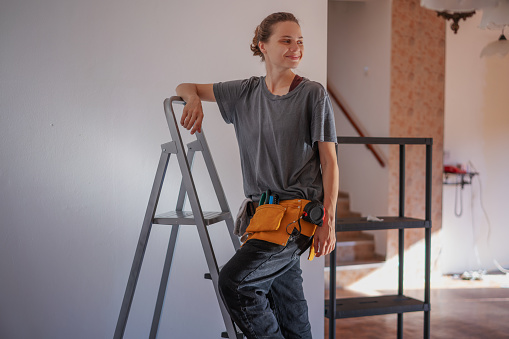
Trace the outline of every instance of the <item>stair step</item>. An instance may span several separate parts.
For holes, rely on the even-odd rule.
[[[336,239],[339,239],[345,237],[352,237],[358,235],[363,234],[363,231],[346,231],[344,232],[336,232]]]
[[[361,213],[354,212],[347,210],[342,210],[338,209],[337,217],[342,219],[345,218],[359,218],[361,217]]]
[[[349,231],[345,232],[337,232],[336,235],[336,239],[338,243],[349,242],[375,241],[374,240],[374,235],[360,231]]]
[[[337,209],[337,214],[339,218],[360,217],[361,217],[361,214],[359,213],[354,212],[350,211],[350,198],[348,193],[346,192],[339,192],[338,197],[336,209]]]
[[[348,262],[361,262],[365,261],[374,260],[375,257],[374,252],[374,244],[370,243],[371,244],[361,244],[353,246],[343,246],[337,247],[336,258],[336,266],[341,266]],[[325,265],[329,266],[330,261],[330,257],[328,255],[325,260]]]
[[[338,199],[337,204],[337,209],[340,211],[349,211],[350,209],[350,204],[349,199]]]
[[[350,201],[349,194],[345,192],[339,192],[338,197],[336,209],[339,217],[344,218],[350,216],[352,212],[350,210]]]
[[[336,266],[336,286],[343,288],[347,287],[372,273],[383,266],[385,262],[385,258],[376,254],[374,258],[367,260],[357,260],[348,262],[344,262],[340,265]],[[330,269],[328,265],[324,269],[324,278],[325,288],[328,292],[330,277]]]
[[[336,270],[339,271],[356,270],[360,270],[372,267],[379,267],[385,263],[385,257],[378,254],[374,254],[371,258],[363,259],[348,261],[344,261],[340,263],[336,266]],[[329,271],[329,264],[324,268]]]
[[[344,198],[349,199],[349,193],[343,191],[339,191],[338,198],[339,199],[340,199]]]
[[[360,231],[354,231],[352,232],[337,232],[336,237],[337,241],[336,246],[337,249],[336,254],[336,264],[341,266],[343,262],[348,262],[362,260],[369,260],[375,258],[375,247],[374,236]],[[325,265],[329,266],[330,256],[325,257]]]
[[[336,267],[337,271],[342,271],[341,277],[337,276],[336,280],[344,283],[348,283],[366,274],[383,265],[385,258],[375,253],[375,246],[374,235],[360,231],[348,231],[344,232],[336,232],[336,241]],[[340,191],[338,195],[337,210],[337,217],[342,219],[349,218],[361,218],[361,214],[350,211],[350,198],[349,193]],[[325,261],[325,270],[328,271],[330,263],[330,256],[326,256]],[[328,281],[328,274],[325,279]]]

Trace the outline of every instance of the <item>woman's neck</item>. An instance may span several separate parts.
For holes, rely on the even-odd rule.
[[[295,76],[295,74],[289,69],[280,72],[270,71],[267,68],[267,74],[265,80],[267,87],[270,92],[275,95],[284,95],[288,93],[292,82]]]

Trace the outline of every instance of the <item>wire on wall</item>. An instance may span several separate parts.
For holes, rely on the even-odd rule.
[[[455,197],[454,212],[456,216],[457,217],[461,217],[463,213],[463,197],[462,199],[463,193],[463,187],[460,187],[460,183],[458,181],[458,177],[455,179],[457,180],[455,188]],[[458,212],[458,194],[459,196],[459,204],[460,202],[459,208],[460,208]]]
[[[482,182],[479,174],[477,177],[478,178],[479,188],[479,197],[480,205],[487,223],[488,228],[487,231],[486,243],[488,244],[491,236],[491,223],[487,212],[484,206],[483,197],[483,191]],[[469,165],[473,168],[475,172],[478,172],[473,163],[469,160]],[[473,204],[473,199],[471,199],[471,204]]]

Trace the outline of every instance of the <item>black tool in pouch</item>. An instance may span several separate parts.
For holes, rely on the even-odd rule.
[[[325,216],[325,212],[324,207],[321,203],[316,201],[312,201],[312,202],[307,203],[305,207],[304,207],[302,219],[318,226],[322,226],[323,224],[323,220]]]
[[[247,215],[250,220],[254,215],[256,209],[253,201],[249,201],[247,204],[246,209]]]
[[[303,210],[303,214],[298,220],[299,230],[295,229],[291,234],[297,233],[296,242],[300,251],[299,251],[298,255],[300,255],[306,251],[311,245],[313,241],[314,236],[308,237],[302,234],[301,233],[301,228],[300,219],[302,219],[319,227],[323,225],[323,220],[325,216],[325,211],[324,207],[321,203],[316,201],[313,201],[306,204]],[[291,224],[287,226],[287,231],[288,233],[288,228]]]

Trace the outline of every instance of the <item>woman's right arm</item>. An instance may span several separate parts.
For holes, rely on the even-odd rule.
[[[203,111],[201,101],[205,101],[216,102],[213,90],[213,84],[200,84],[184,83],[177,86],[176,90],[176,94],[181,97],[186,102],[180,122],[182,126],[188,130],[190,130],[193,135],[196,131],[201,132],[201,127],[203,119]]]

